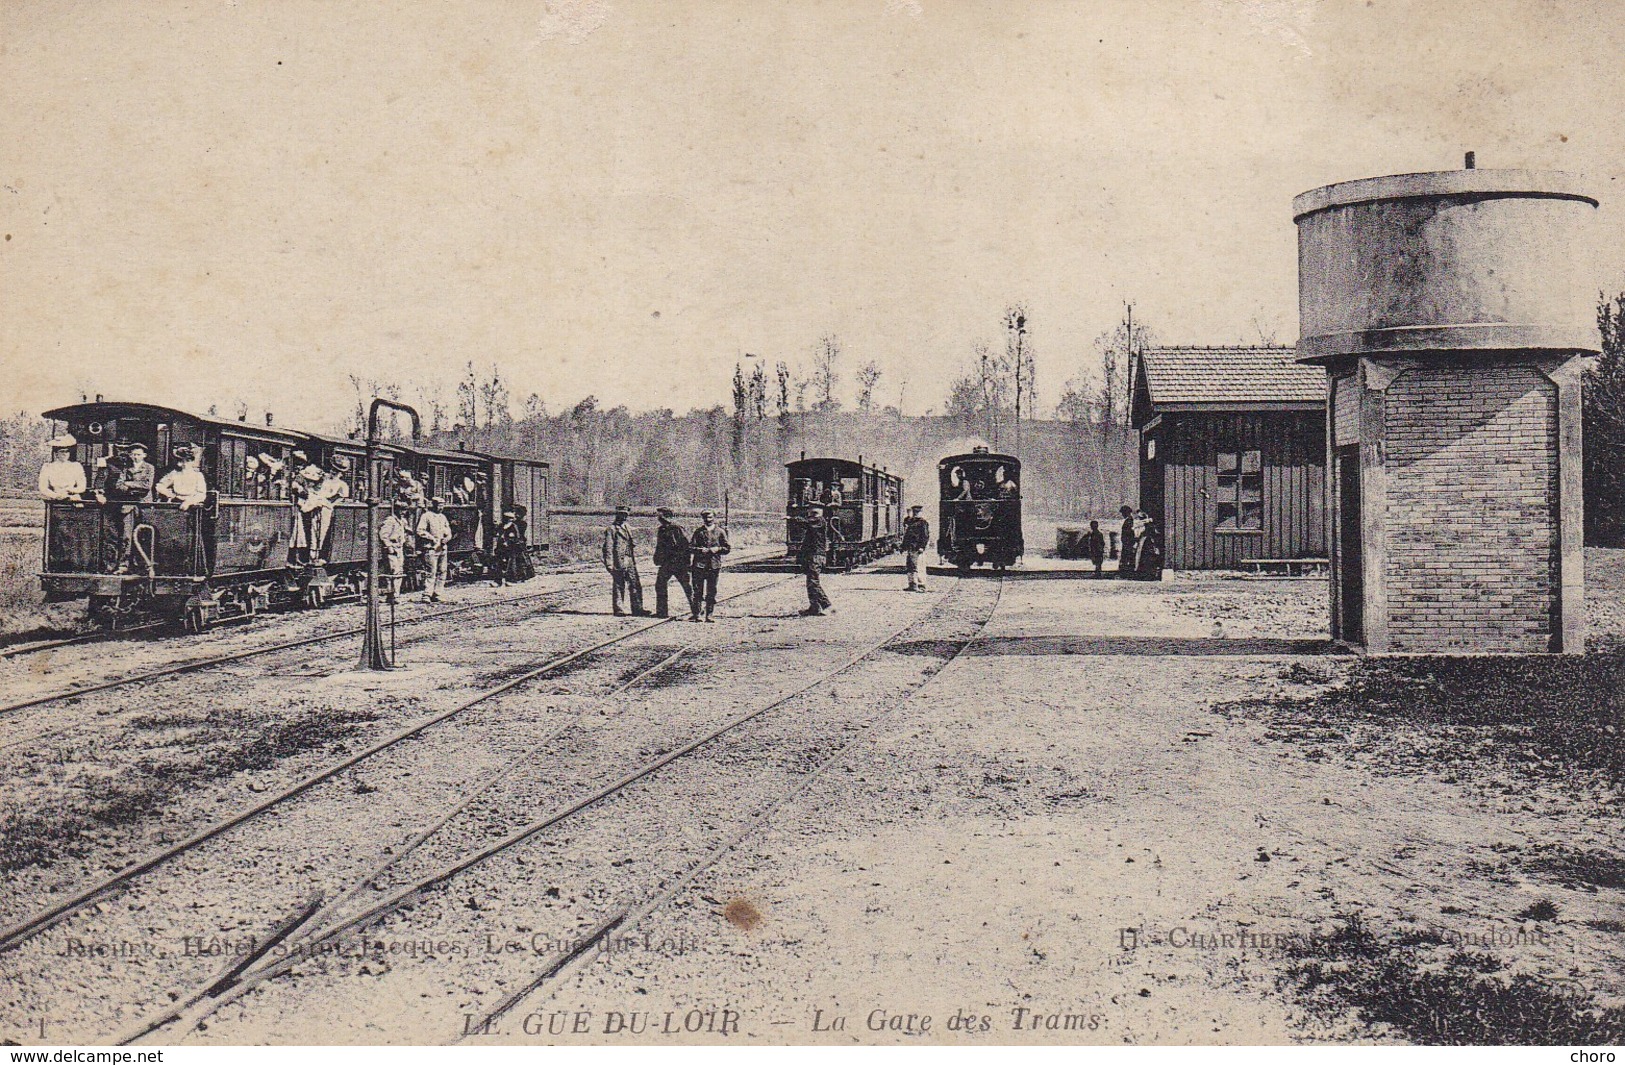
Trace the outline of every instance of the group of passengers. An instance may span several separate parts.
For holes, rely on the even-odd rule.
[[[39,491],[45,501],[69,502],[78,506],[95,505],[102,507],[109,519],[106,526],[111,551],[107,554],[105,568],[108,572],[129,573],[141,505],[155,501],[177,504],[185,512],[208,501],[209,487],[201,468],[201,448],[183,442],[172,449],[172,466],[160,479],[148,458],[148,446],[139,442],[114,446],[111,455],[97,461],[101,470],[100,485],[91,491],[84,465],[72,457],[78,441],[69,433],[49,440],[51,459],[41,467]]]
[[[953,495],[949,497],[950,501],[989,501],[1019,498],[1020,492],[1019,485],[1015,477],[1007,473],[1005,466],[999,465],[993,471],[991,478],[981,471],[966,472],[962,466],[956,465],[949,470],[949,480]]]

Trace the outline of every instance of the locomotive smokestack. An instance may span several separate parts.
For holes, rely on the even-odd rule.
[[[98,403],[104,402],[104,398],[103,394],[97,393],[94,400]]]
[[[1476,169],[1475,151],[1466,151],[1464,161],[1464,168],[1469,170]]]
[[[270,411],[265,411],[265,423],[267,427],[273,426],[274,422],[274,414]]]

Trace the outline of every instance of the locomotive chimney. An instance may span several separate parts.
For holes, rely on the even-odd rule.
[[[95,398],[95,402],[100,403],[104,401],[104,397],[103,394],[98,393]]]
[[[274,425],[274,414],[270,411],[265,411],[265,423],[268,428]]]
[[[89,399],[88,394],[82,393],[81,396],[81,403],[88,403]]]
[[[238,422],[246,422],[247,415],[247,411],[241,411],[238,415]]]
[[[1464,169],[1471,170],[1476,168],[1476,159],[1474,151],[1466,151],[1464,161]]]

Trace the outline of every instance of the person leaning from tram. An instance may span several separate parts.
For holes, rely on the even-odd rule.
[[[821,574],[826,558],[834,543],[839,541],[839,531],[833,524],[825,521],[823,507],[813,506],[808,508],[801,540],[797,552],[797,561],[805,575],[809,607],[801,612],[802,616],[818,616],[834,612],[834,606],[822,586]]]
[[[447,574],[449,545],[453,535],[449,520],[442,510],[445,500],[436,495],[429,502],[428,508],[419,515],[415,529],[425,574],[423,603],[440,602],[439,593],[444,586]]]
[[[407,523],[399,516],[394,499],[386,499],[381,502],[385,509],[385,514],[378,530],[378,536],[383,553],[382,561],[387,590],[386,601],[392,604],[396,602],[405,573],[405,552],[410,533]]]
[[[696,528],[689,541],[692,558],[691,578],[692,588],[691,599],[691,622],[713,622],[722,558],[732,550],[726,532],[716,524],[714,510],[702,510],[702,525]]]
[[[52,458],[42,465],[38,483],[41,498],[46,501],[69,501],[81,505],[88,488],[84,466],[71,458],[77,442],[71,434],[63,434],[47,442]]]
[[[653,559],[657,568],[655,589],[656,599],[655,615],[662,618],[669,617],[669,582],[675,579],[682,591],[691,613],[697,613],[689,574],[690,548],[687,534],[674,521],[672,507],[657,507],[658,527]]]
[[[128,573],[130,569],[130,556],[134,546],[134,533],[139,520],[140,504],[151,502],[155,476],[155,468],[146,461],[147,449],[143,443],[133,443],[123,450],[116,447],[114,453],[108,460],[98,501],[103,503],[117,541],[116,555],[107,566],[110,572]]]

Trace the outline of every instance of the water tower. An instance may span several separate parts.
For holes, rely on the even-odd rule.
[[[1471,153],[1461,171],[1396,175],[1330,185],[1299,195],[1293,205],[1299,236],[1300,360],[1323,365],[1328,373],[1328,486],[1333,637],[1375,652],[1582,652],[1585,638],[1581,478],[1581,375],[1584,357],[1599,352],[1590,243],[1598,200],[1562,173],[1474,169]]]

